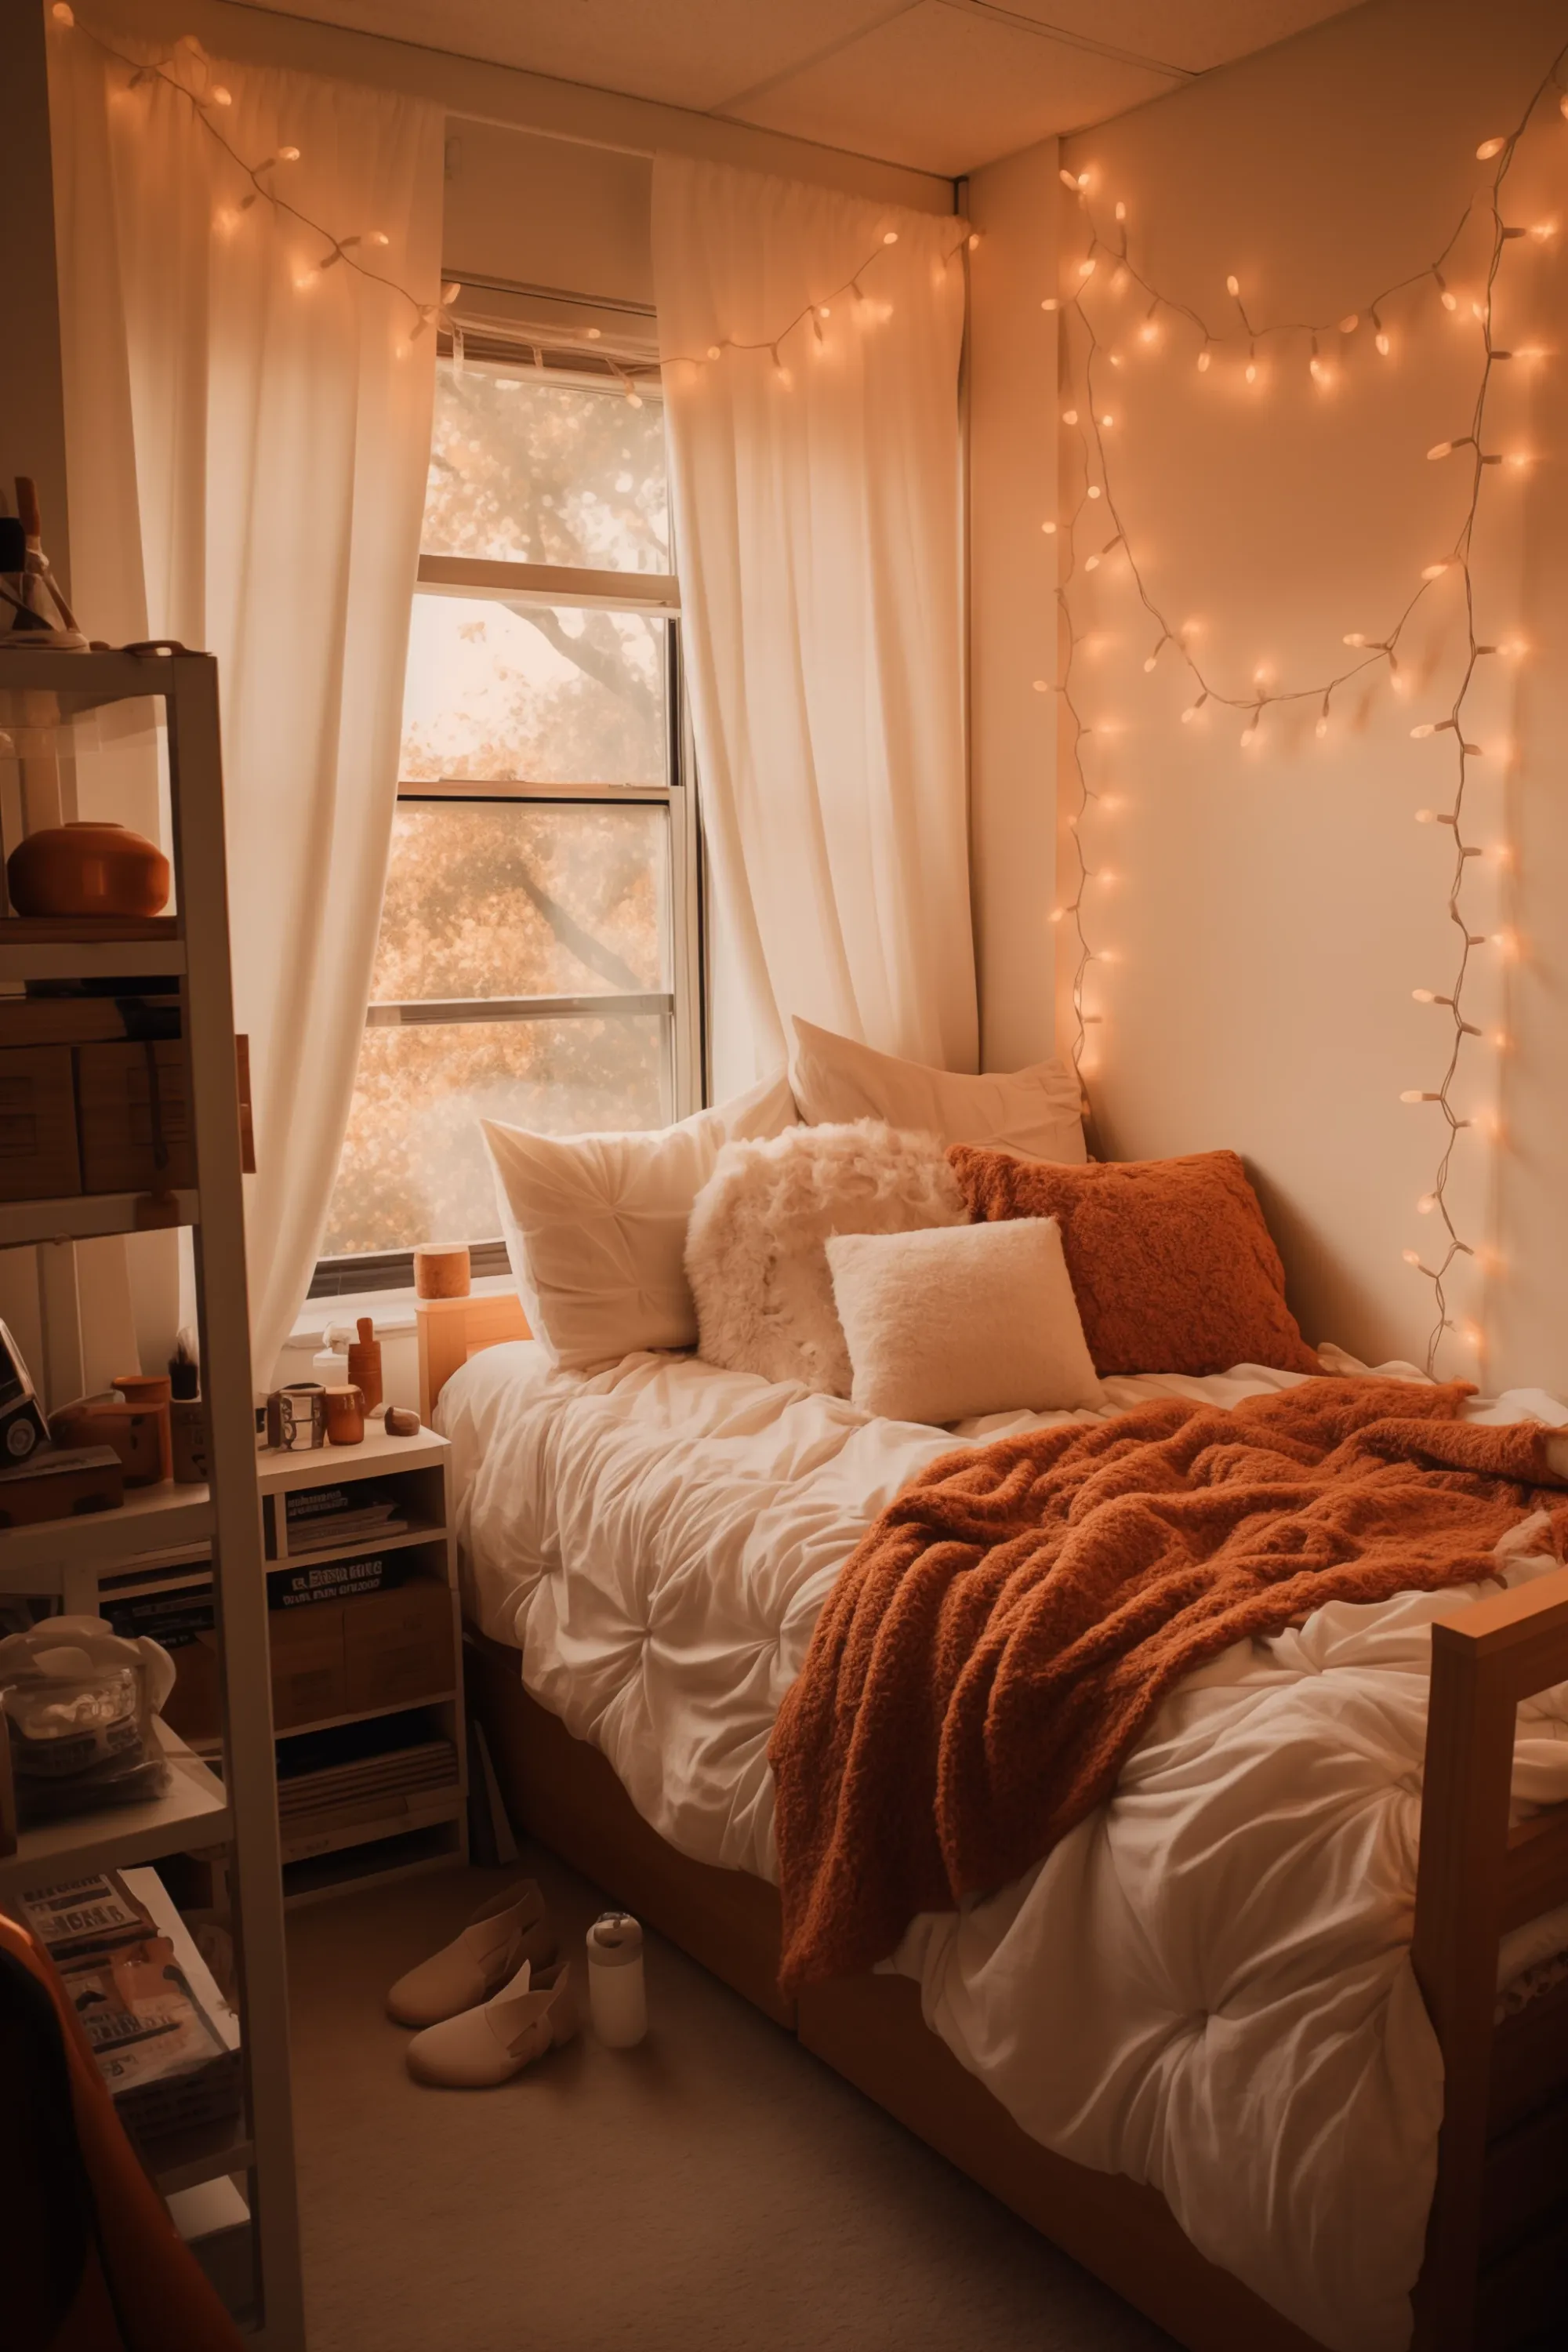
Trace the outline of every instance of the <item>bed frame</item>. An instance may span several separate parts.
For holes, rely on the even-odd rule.
[[[1412,1960],[1445,2060],[1446,2100],[1425,2263],[1415,2294],[1415,2352],[1542,2352],[1563,2341],[1568,2300],[1568,1982],[1494,2026],[1496,1962],[1501,1935],[1568,1898],[1568,1804],[1510,1829],[1509,1804],[1516,1706],[1568,1676],[1568,1570],[1462,1609],[1435,1624]],[[470,1703],[484,1727],[512,1820],[644,1918],[1193,2352],[1321,2352],[1321,2347],[1195,2249],[1153,2189],[1074,2164],[1032,2141],[923,2022],[918,1989],[908,1979],[869,1974],[808,1988],[794,2001],[778,1991],[779,1911],[775,1889],[748,1874],[698,1864],[674,1851],[641,1818],[605,1758],[525,1694],[514,1651],[477,1634],[467,1644]],[[426,1420],[447,1377],[477,1349],[527,1334],[517,1300],[440,1301],[441,1380],[421,1394]],[[428,1356],[421,1318],[421,1373]]]

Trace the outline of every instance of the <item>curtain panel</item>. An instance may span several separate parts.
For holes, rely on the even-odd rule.
[[[717,904],[714,1026],[721,1093],[776,1063],[794,1013],[880,1049],[962,1071],[977,1066],[976,991],[969,886],[960,592],[961,471],[958,381],[964,311],[963,225],[713,163],[659,155],[654,170],[653,249],[689,696]]]
[[[320,268],[331,242],[265,200],[244,205],[251,184],[181,90],[132,73],[77,28],[51,26],[50,63],[74,604],[89,633],[119,642],[163,635],[216,655],[219,669],[237,1025],[250,1034],[258,1173],[247,1182],[249,1287],[256,1381],[266,1386],[314,1265],[346,1124],[372,967],[397,778],[403,677],[430,440],[435,336],[410,337],[416,311],[395,286],[433,303],[438,295],[445,113],[435,104],[286,70],[222,64],[179,50],[167,66],[190,89],[227,88],[232,103],[207,110],[247,163],[298,148],[268,172],[268,184],[337,237],[382,237],[353,250],[390,285],[374,285],[346,265]],[[115,48],[138,60],[168,55],[105,29]]]

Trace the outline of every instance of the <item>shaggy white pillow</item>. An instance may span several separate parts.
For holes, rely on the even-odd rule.
[[[724,1105],[663,1129],[553,1138],[489,1120],[480,1122],[494,1171],[508,1256],[531,1331],[563,1367],[580,1370],[612,1363],[637,1350],[689,1348],[697,1339],[697,1317],[682,1265],[688,1219],[726,1143],[734,1137],[773,1136],[796,1121],[793,1097],[782,1075]]]
[[[826,1244],[836,1298],[853,1367],[852,1401],[869,1413],[896,1420],[940,1424],[1009,1410],[1047,1411],[1103,1406],[1105,1400],[1084,1336],[1055,1219],[1021,1219],[947,1230],[834,1236]]]
[[[711,1363],[846,1396],[852,1381],[849,1355],[835,1307],[825,1245],[830,1234],[903,1233],[918,1227],[962,1225],[966,1213],[957,1184],[935,1138],[900,1133],[868,1119],[856,1124],[795,1128],[767,1141],[728,1144],[692,1210],[686,1247],[686,1269],[696,1303],[700,1355]]]
[[[947,1072],[875,1051],[795,1016],[796,1052],[790,1076],[803,1118],[811,1123],[875,1118],[902,1130],[932,1133],[945,1145],[964,1141],[1010,1150],[1027,1157],[1079,1165],[1086,1160],[1079,1085],[1074,1074],[1055,1058],[1011,1074],[969,1075]]]

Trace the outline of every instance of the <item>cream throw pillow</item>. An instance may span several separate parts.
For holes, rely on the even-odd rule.
[[[1065,1260],[1060,1233],[1053,1219],[1030,1219],[891,1234],[836,1234],[826,1244],[835,1297],[853,1367],[852,1400],[866,1412],[889,1419],[939,1424],[1010,1410],[1043,1411],[1100,1407],[1106,1402],[1086,1343]]]
[[[876,1118],[897,1129],[937,1135],[945,1146],[965,1141],[1005,1148],[1028,1157],[1077,1164],[1086,1161],[1079,1085],[1070,1071],[1054,1058],[1013,1074],[974,1076],[949,1073],[883,1054],[795,1017],[797,1049],[791,1076],[802,1118],[812,1124]]]
[[[480,1122],[494,1171],[508,1256],[532,1332],[563,1368],[581,1370],[613,1363],[635,1350],[689,1349],[698,1338],[696,1309],[683,1267],[687,1227],[693,1204],[726,1144],[735,1138],[769,1138],[797,1123],[793,1096],[782,1074],[728,1103],[660,1130],[555,1138],[488,1120]]]
[[[843,1396],[850,1392],[851,1363],[835,1306],[825,1246],[831,1234],[886,1234],[965,1222],[961,1195],[939,1143],[931,1136],[899,1134],[868,1120],[854,1124],[793,1128],[771,1140],[727,1145],[691,1214],[685,1261],[699,1312],[700,1355],[710,1363]]]

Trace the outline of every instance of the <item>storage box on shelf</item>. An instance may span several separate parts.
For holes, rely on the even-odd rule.
[[[229,2266],[255,2287],[244,2296],[259,2352],[302,2352],[304,2338],[294,2186],[277,1799],[268,1682],[252,1663],[264,1653],[268,1624],[257,1483],[243,1223],[241,1055],[233,1026],[216,664],[177,648],[105,653],[7,647],[0,656],[0,819],[14,847],[19,811],[31,825],[73,816],[75,782],[96,755],[94,712],[113,703],[116,773],[165,758],[176,913],[143,920],[58,921],[0,915],[0,1078],[24,1087],[0,1102],[24,1122],[0,1148],[0,1249],[199,1222],[195,1306],[212,1469],[211,1490],[150,1487],[100,1515],[0,1531],[0,1593],[55,1596],[71,1612],[94,1612],[100,1590],[151,1557],[169,1561],[202,1545],[219,1591],[222,1778],[165,1728],[174,1775],[162,1798],[23,1830],[16,1853],[0,1862],[0,1896],[113,1866],[217,1848],[235,1884],[245,2103],[241,2120],[204,2126],[156,2176],[168,2193],[240,2172],[249,2177],[241,2210],[249,2259]],[[48,1382],[57,1405],[84,1386],[76,1292],[53,1252],[39,1267]],[[142,1036],[121,1041],[93,1013],[26,997],[26,984],[77,981],[165,1003]],[[85,1111],[91,1149],[84,1169],[82,1055],[89,1056]]]

